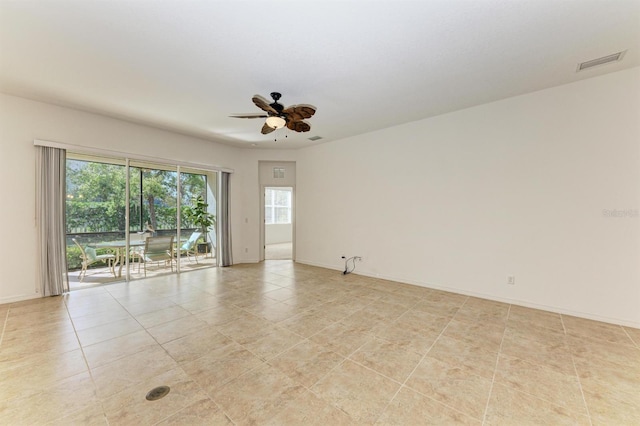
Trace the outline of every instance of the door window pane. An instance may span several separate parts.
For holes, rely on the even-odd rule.
[[[291,224],[292,195],[292,188],[266,188],[265,195],[265,224]]]

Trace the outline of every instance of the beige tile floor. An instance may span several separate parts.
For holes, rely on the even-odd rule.
[[[0,306],[0,425],[52,424],[57,425],[231,424],[302,425],[535,424],[640,425],[640,330],[370,278],[282,261],[270,261],[258,264],[200,270],[178,276],[166,276],[75,291],[68,295]],[[171,386],[170,394],[153,403],[144,399],[148,391],[159,385]]]
[[[269,244],[265,245],[265,260],[292,260],[292,242],[287,243],[283,243]]]

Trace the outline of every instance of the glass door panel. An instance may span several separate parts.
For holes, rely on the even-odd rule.
[[[121,244],[125,240],[126,176],[124,161],[97,157],[68,154],[66,169],[66,229],[67,265],[71,290],[98,284],[124,280],[120,262]]]
[[[177,168],[156,164],[131,161],[130,166],[130,215],[129,226],[130,230],[129,245],[129,278],[134,279],[176,273],[175,244],[177,240]]]
[[[181,239],[179,251],[180,271],[185,272],[195,269],[217,265],[216,247],[217,205],[216,201],[217,173],[191,169],[181,168],[180,178],[181,222]]]

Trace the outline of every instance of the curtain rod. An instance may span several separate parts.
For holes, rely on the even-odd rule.
[[[159,163],[171,165],[179,165],[185,167],[204,170],[215,171],[219,171],[233,173],[233,169],[219,166],[188,162],[155,157],[96,148],[50,141],[35,139],[34,146],[40,146],[64,149],[73,152],[83,154],[92,154],[102,156],[136,160]]]

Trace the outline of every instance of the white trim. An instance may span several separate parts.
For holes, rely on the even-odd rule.
[[[5,304],[12,303],[29,300],[42,298],[45,296],[43,296],[38,292],[31,294],[25,294],[21,295],[11,296],[0,298],[0,305]]]
[[[76,153],[87,154],[118,158],[129,159],[173,165],[177,165],[189,168],[212,171],[221,171],[231,173],[235,170],[220,166],[180,161],[175,160],[129,153],[102,149],[70,144],[44,140],[34,139],[34,146],[42,146],[63,149]]]
[[[125,237],[125,252],[124,252],[126,267],[125,280],[128,284],[131,280],[130,271],[131,248],[130,246],[131,230],[130,226],[131,188],[130,160],[128,157],[125,161]],[[138,262],[140,262],[140,258],[138,258]],[[123,262],[121,258],[119,262]],[[139,224],[142,228],[142,223]]]

